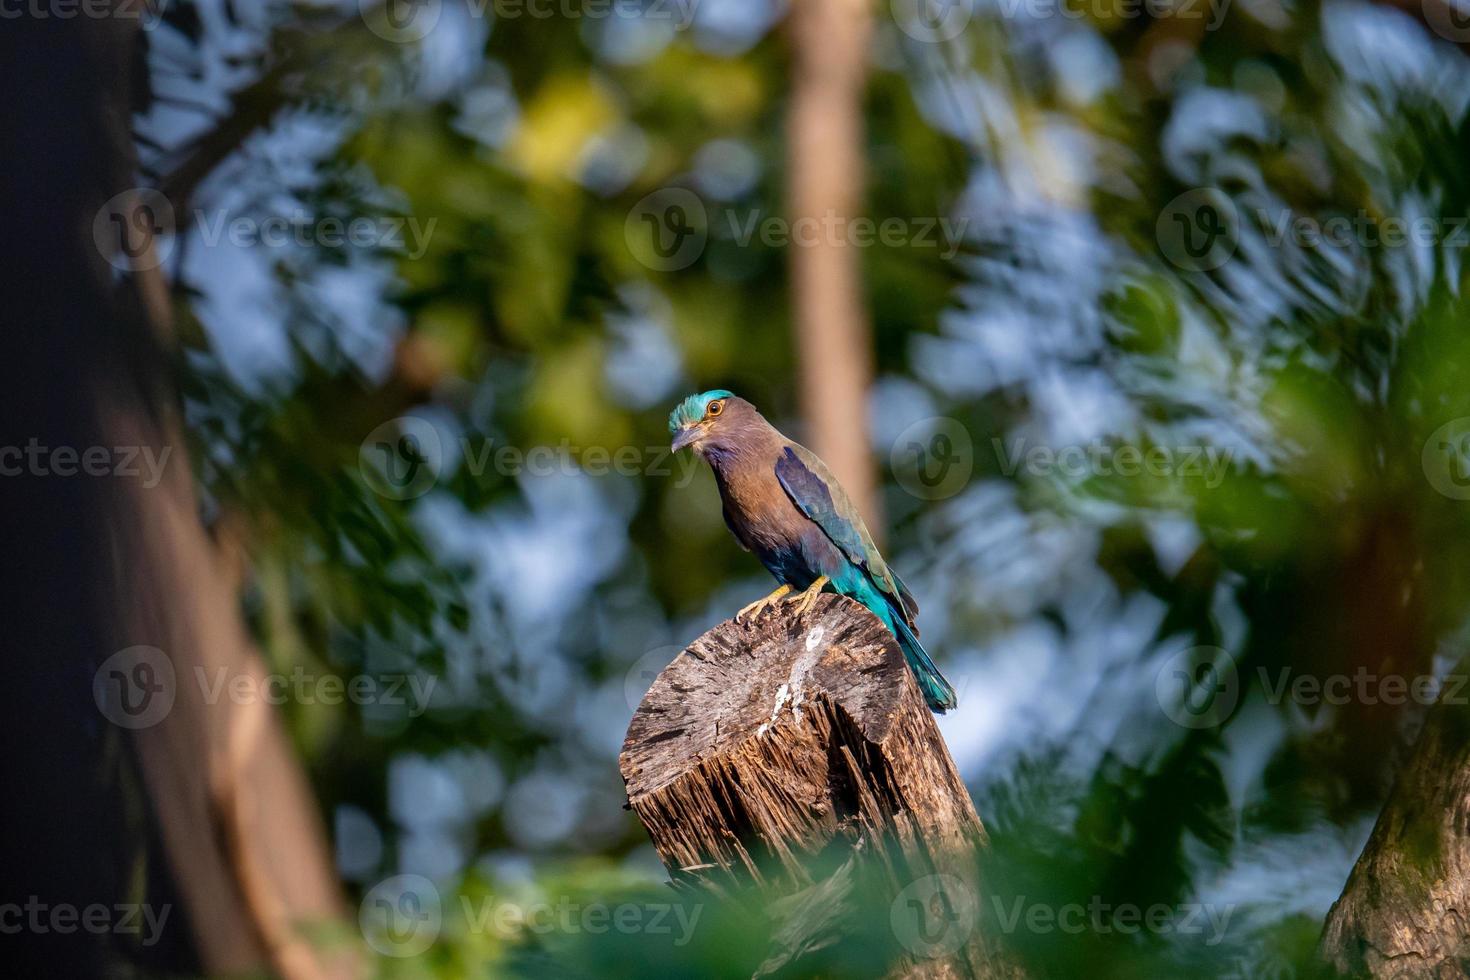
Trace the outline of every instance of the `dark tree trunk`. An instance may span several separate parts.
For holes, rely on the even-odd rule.
[[[340,904],[318,813],[279,722],[265,703],[237,705],[227,697],[205,704],[196,669],[259,677],[264,669],[247,639],[229,569],[200,521],[170,373],[166,286],[158,269],[143,260],[132,273],[113,267],[93,227],[114,228],[112,199],[135,184],[130,119],[147,87],[139,22],[122,5],[109,17],[19,18],[0,30],[0,83],[9,96],[0,123],[3,306],[8,320],[0,337],[0,534],[9,552],[0,577],[6,608],[0,714],[7,799],[0,841],[3,900],[84,910],[93,905],[145,904],[166,917],[150,943],[126,931],[26,927],[4,938],[11,975],[114,976],[127,961],[159,974],[268,972],[289,977],[315,977],[352,963],[323,961],[305,939],[304,928],[339,920]],[[121,724],[103,708],[111,680],[142,679],[173,699],[171,706],[141,726]],[[106,475],[59,471],[50,455],[38,467],[11,450],[105,451]],[[111,656],[141,645],[156,649],[172,677],[122,664],[115,679],[98,669]],[[164,461],[160,480],[134,470],[144,451]]]

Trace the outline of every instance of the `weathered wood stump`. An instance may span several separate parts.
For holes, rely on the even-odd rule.
[[[638,814],[676,885],[693,885],[736,897],[757,895],[776,930],[773,946],[757,975],[798,967],[803,955],[839,941],[856,892],[881,898],[897,952],[889,975],[905,977],[1019,977],[1019,972],[977,926],[982,893],[977,858],[987,839],[973,804],[893,637],[879,621],[852,600],[825,594],[802,616],[781,605],[751,623],[725,622],[698,639],[658,676],[633,718],[619,761],[632,809]]]

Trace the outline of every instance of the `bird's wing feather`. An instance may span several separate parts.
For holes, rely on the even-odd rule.
[[[897,589],[897,593],[903,608],[906,620],[917,636],[918,630],[915,620],[918,612],[918,605],[916,600],[901,578],[890,567],[889,574]]]
[[[816,523],[831,541],[856,565],[864,569],[877,588],[892,600],[911,627],[917,612],[917,602],[886,564],[855,507],[822,461],[812,451],[790,442],[776,461],[775,474],[791,500],[806,517]]]

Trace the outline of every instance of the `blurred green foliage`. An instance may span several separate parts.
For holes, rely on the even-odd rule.
[[[862,252],[880,376],[872,413],[896,567],[917,583],[927,634],[977,710],[947,726],[995,843],[986,873],[997,903],[1229,904],[1235,923],[1218,946],[1176,934],[1017,932],[1007,937],[1036,972],[1060,976],[1309,975],[1314,939],[1418,721],[1416,706],[1268,704],[1257,677],[1427,671],[1459,658],[1470,585],[1458,556],[1470,511],[1433,485],[1434,433],[1470,412],[1459,217],[1470,212],[1463,56],[1408,16],[1383,6],[1237,6],[1212,23],[1090,10],[1081,18],[1009,16],[985,7],[949,42],[919,42],[887,6],[878,11],[866,110],[869,218],[965,221],[957,257],[907,242]],[[668,902],[643,833],[622,805],[615,751],[643,680],[700,631],[764,589],[758,570],[727,536],[708,474],[659,457],[668,407],[688,390],[731,387],[792,432],[799,428],[784,248],[733,234],[741,221],[781,215],[788,51],[771,9],[704,11],[681,32],[654,18],[477,18],[446,2],[438,28],[417,44],[386,44],[353,19],[328,33],[284,7],[257,37],[261,67],[306,48],[268,128],[198,198],[260,217],[281,209],[419,221],[423,242],[266,255],[258,310],[220,310],[209,297],[239,269],[182,261],[183,376],[200,475],[214,517],[243,529],[253,562],[247,614],[273,666],[350,674],[421,673],[440,682],[429,710],[288,703],[284,708],[354,889],[402,871],[431,877],[451,905],[528,890],[584,903]],[[430,953],[380,964],[385,975],[748,976],[763,934],[713,912],[687,947],[649,934],[474,929],[452,915]],[[1226,461],[1218,476],[1014,469],[997,449],[1010,439],[1137,449],[1212,448]],[[1227,649],[1242,681],[1238,705],[1218,726],[1173,725],[1153,694],[1162,658],[1193,644]],[[432,421],[448,452],[433,491],[404,501],[377,493],[365,439],[405,414]],[[970,436],[975,471],[961,493],[933,501],[911,492],[893,421],[954,418]],[[646,195],[692,187],[707,210],[709,243],[686,268],[661,272],[628,226]],[[1225,262],[1196,270],[1164,244],[1172,201],[1202,186],[1224,195],[1237,217]],[[1280,219],[1443,219],[1442,234],[1425,245],[1303,243],[1280,233]],[[580,464],[596,449],[637,448],[638,475],[533,474],[471,463],[484,448],[545,446]],[[870,926],[820,956],[830,975],[867,975],[894,950],[879,907]],[[248,326],[284,351],[267,370],[243,367],[231,334]],[[224,41],[172,9],[198,53]],[[182,56],[156,43],[155,74]],[[1309,868],[1273,883],[1297,852]]]

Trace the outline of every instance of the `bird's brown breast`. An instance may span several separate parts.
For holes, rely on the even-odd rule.
[[[716,476],[724,506],[733,529],[746,547],[757,552],[777,549],[798,539],[809,523],[791,501],[775,475],[773,461],[764,464],[754,459],[741,459],[733,465],[716,469]]]

